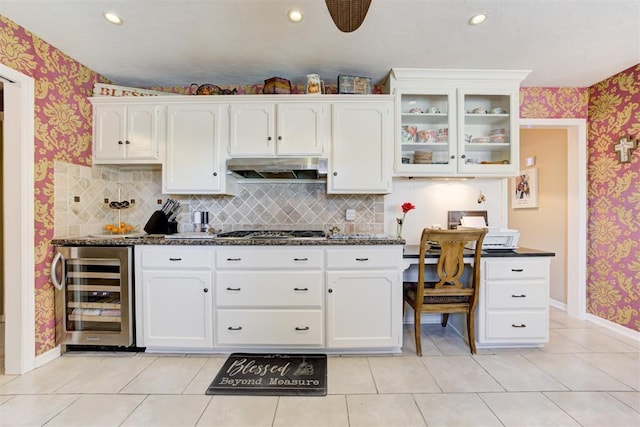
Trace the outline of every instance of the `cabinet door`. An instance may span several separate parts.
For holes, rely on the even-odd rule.
[[[274,131],[275,123],[275,104],[269,103],[252,103],[250,104],[232,104],[229,109],[230,130],[229,145],[229,154],[233,156],[245,155],[246,156],[258,156],[271,155],[275,154],[276,144]]]
[[[481,90],[458,90],[458,97],[459,134],[458,143],[458,169],[461,174],[479,174],[505,176],[517,174],[519,166],[519,131],[517,120],[519,116],[518,95],[518,90],[496,90],[485,89]]]
[[[169,105],[167,116],[167,151],[165,165],[163,169],[163,193],[213,194],[223,191],[224,172],[224,166],[219,154],[224,107],[220,105],[194,104]]]
[[[386,102],[379,101],[367,102],[362,101],[332,104],[332,146],[327,189],[329,193],[373,193],[384,194],[391,192],[392,136],[393,119],[392,114],[393,106],[392,101]]]
[[[107,105],[103,106],[94,106],[94,129],[93,133],[94,143],[93,151],[94,163],[98,164],[111,161],[126,160],[126,154],[125,144],[126,136],[126,107],[119,105]]]
[[[153,105],[131,105],[127,107],[127,129],[125,142],[126,152],[126,156],[128,160],[160,160],[158,125],[161,107]]]
[[[401,346],[401,339],[402,319],[401,315],[402,299],[402,291],[398,273],[389,271],[341,271],[339,272],[327,272],[327,348],[393,348]]]
[[[457,166],[457,124],[456,93],[454,87],[428,90],[422,89],[408,89],[398,92],[396,99],[396,120],[400,125],[400,129],[396,129],[396,148],[395,171],[397,176],[446,175],[456,174]]]
[[[185,348],[209,348],[213,346],[212,335],[212,299],[211,272],[157,271],[142,271],[142,291],[143,331],[144,345],[148,347]]]
[[[329,129],[328,114],[327,108],[329,104],[324,105],[316,103],[282,103],[277,105],[277,155],[320,155],[324,154],[325,147]]]

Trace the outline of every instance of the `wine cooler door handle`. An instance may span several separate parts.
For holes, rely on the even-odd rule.
[[[64,259],[61,253],[57,252],[52,262],[50,269],[50,275],[52,283],[56,289],[61,290],[63,289],[65,281],[66,281],[64,263]],[[56,270],[57,264],[62,261],[61,268],[61,279],[59,282],[56,275]]]

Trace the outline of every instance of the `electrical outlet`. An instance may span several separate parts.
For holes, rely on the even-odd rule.
[[[348,221],[355,221],[355,209],[346,209],[345,214],[345,219]]]

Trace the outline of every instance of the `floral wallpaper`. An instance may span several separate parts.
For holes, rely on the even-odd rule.
[[[622,136],[640,140],[640,64],[589,87],[588,134],[588,279],[587,312],[640,332],[640,149],[633,150],[628,163],[619,163],[617,152],[613,148]]]
[[[53,249],[50,244],[54,230],[54,178],[53,167],[54,161],[59,160],[80,164],[91,164],[92,121],[90,104],[87,98],[91,93],[95,82],[104,82],[101,77],[10,20],[0,15],[0,62],[35,79],[35,201],[35,310],[36,328],[35,332],[36,356],[55,347],[54,306],[54,290],[48,278]]]
[[[588,106],[588,92],[586,88],[560,88],[538,87],[522,87],[520,90],[520,118],[586,118]]]
[[[521,118],[586,118],[589,114],[589,210],[590,214],[589,235],[590,240],[588,298],[589,312],[636,330],[640,330],[638,283],[640,276],[638,206],[640,202],[640,186],[638,182],[638,150],[633,154],[631,164],[618,165],[611,142],[624,134],[640,135],[640,119],[638,93],[639,70],[636,66],[590,88],[521,88],[520,104]],[[79,165],[91,165],[91,106],[88,99],[96,82],[109,83],[106,79],[74,60],[25,29],[0,15],[0,62],[35,79],[35,240],[36,356],[55,347],[53,288],[48,279],[52,252],[51,241],[54,231],[54,161],[61,161]],[[262,84],[237,87],[239,94],[258,94],[262,92]],[[155,88],[175,93],[188,93],[189,87],[177,88]],[[303,85],[293,85],[292,93],[303,93]],[[336,93],[336,85],[327,85],[327,93]],[[382,88],[376,86],[373,93],[381,93]]]

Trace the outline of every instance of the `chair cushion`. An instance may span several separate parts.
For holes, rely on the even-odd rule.
[[[465,303],[469,303],[471,297],[467,295],[424,295],[423,300],[423,304],[442,304]],[[416,298],[417,283],[411,282],[404,282],[403,284],[404,296],[405,300],[409,301],[413,306]],[[433,287],[434,284],[425,283],[425,288]]]

